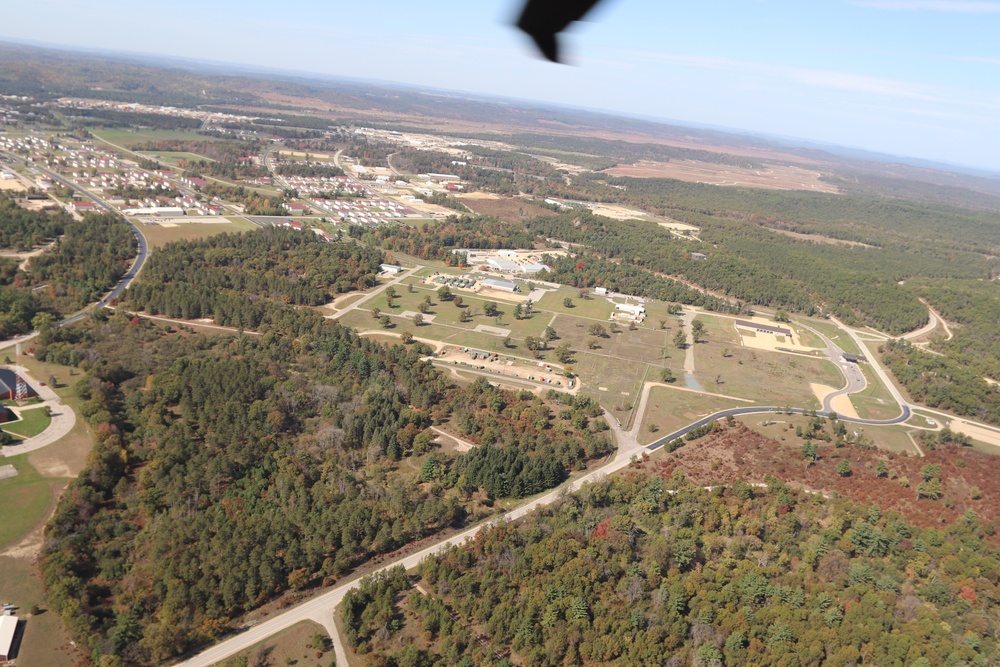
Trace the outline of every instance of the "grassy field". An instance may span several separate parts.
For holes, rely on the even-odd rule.
[[[5,500],[0,525],[0,550],[8,547],[17,542],[35,526],[43,520],[52,500],[51,483],[40,475],[27,461],[27,455],[0,458],[0,465],[12,464],[19,471],[17,476],[0,480],[0,493]]]
[[[695,376],[706,390],[777,405],[789,405],[807,408],[821,407],[811,391],[810,383],[819,383],[837,387],[843,385],[843,378],[835,365],[829,361],[810,357],[741,347],[728,342],[719,342],[709,337],[707,341],[695,345]]]
[[[4,424],[2,429],[13,435],[24,438],[32,437],[41,433],[51,424],[51,418],[48,410],[40,407],[21,411],[21,420]]]
[[[649,444],[684,426],[696,421],[700,418],[721,410],[733,407],[734,401],[698,393],[663,387],[654,387],[650,392],[645,414],[637,436],[641,444]],[[650,431],[651,426],[655,428],[656,432]]]
[[[799,335],[799,343],[804,346],[823,349],[827,347],[820,337],[812,332],[801,327],[795,327]]]
[[[614,309],[613,305],[603,297],[592,297],[588,299],[581,299],[572,292],[560,290],[548,292],[536,305],[540,309],[554,312],[570,314],[583,318],[590,318],[603,321],[607,321]],[[570,298],[573,308],[566,308],[563,303],[565,298]]]
[[[109,143],[128,148],[134,145],[152,141],[176,140],[189,141],[216,141],[221,140],[213,137],[203,136],[194,131],[172,130],[137,130],[110,128],[92,131],[97,138],[102,139]]]
[[[332,663],[333,653],[326,630],[318,624],[311,621],[302,621],[238,654],[216,664],[216,667],[234,667],[247,664],[286,665],[297,665],[301,667],[326,667]],[[322,636],[324,643],[320,648],[313,646],[313,637],[318,634]],[[254,661],[257,657],[262,658],[260,662]]]
[[[151,151],[142,151],[141,154],[157,160],[163,162],[173,165],[177,165],[182,160],[189,162],[194,161],[200,161],[215,162],[211,158],[188,152],[183,152],[171,151],[167,152]]]
[[[900,415],[900,408],[885,386],[867,364],[858,364],[868,383],[867,387],[861,392],[851,395],[850,399],[856,410],[859,417],[867,419],[890,419]]]
[[[34,555],[42,543],[41,528],[67,483],[82,470],[92,444],[87,424],[79,417],[74,428],[59,441],[29,454],[0,460],[0,464],[13,463],[21,473],[17,477],[0,481],[0,490],[5,500],[0,509],[0,599],[22,606],[22,616],[35,604],[45,611],[47,603]],[[71,667],[80,663],[80,657],[72,648],[59,616],[49,611],[28,619],[18,663],[25,665],[44,665],[54,667]],[[35,378],[55,377],[53,388],[69,406],[79,413],[79,403],[70,385],[79,378],[79,371],[73,368],[39,362],[29,356],[21,360]]]
[[[201,239],[226,232],[236,232],[257,229],[255,225],[241,218],[226,218],[231,222],[227,223],[191,223],[179,224],[175,227],[166,227],[155,224],[137,223],[151,248],[155,249],[173,241]]]
[[[475,327],[482,325],[510,330],[512,338],[522,340],[529,336],[541,336],[550,319],[545,313],[535,313],[531,318],[516,320],[513,315],[514,304],[459,291],[452,292],[461,296],[466,307],[458,308],[453,302],[439,300],[435,289],[421,286],[415,288],[413,293],[408,293],[405,287],[396,287],[397,295],[390,308],[388,297],[384,292],[365,304],[363,309],[369,320],[367,324],[360,323],[352,325],[367,329],[381,326],[370,316],[372,308],[379,308],[382,314],[391,316],[398,330],[404,328],[414,331],[412,321],[401,316],[404,311],[419,312],[419,306],[428,295],[431,299],[431,306],[426,316],[434,316],[433,325],[440,328],[454,328],[454,332],[446,334],[450,337],[465,332],[475,333]],[[486,303],[491,301],[496,303],[501,314],[500,324],[492,317],[484,316],[483,311]],[[463,309],[475,314],[472,320],[464,323],[458,320]],[[357,310],[343,320],[354,322]]]
[[[863,354],[863,353],[850,335],[831,322],[811,320],[807,324],[828,337],[845,352],[853,354]]]

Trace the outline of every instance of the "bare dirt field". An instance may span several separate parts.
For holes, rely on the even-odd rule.
[[[517,221],[528,218],[532,218],[551,213],[547,210],[518,198],[507,197],[489,196],[476,192],[474,196],[459,196],[460,201],[478,215],[494,216],[506,221]]]
[[[0,190],[19,192],[25,191],[26,189],[20,181],[15,179],[0,179]]]
[[[796,239],[834,245],[841,245],[857,247],[875,248],[875,246],[859,242],[837,239],[817,234],[807,234],[778,229],[768,228],[770,231]]]
[[[836,187],[819,180],[820,173],[799,167],[787,166],[768,166],[763,169],[747,169],[726,165],[687,160],[679,160],[666,163],[645,161],[630,165],[621,165],[605,171],[611,175],[644,178],[670,178],[690,182],[729,186],[736,186],[783,190],[805,190],[837,194],[839,191]]]

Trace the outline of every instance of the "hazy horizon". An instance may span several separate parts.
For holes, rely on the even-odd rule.
[[[619,0],[597,10],[594,21],[581,24],[567,36],[568,52],[578,66],[558,66],[536,59],[525,39],[508,25],[519,3],[490,0],[470,6],[453,0],[442,0],[432,8],[395,2],[382,3],[377,16],[354,4],[333,8],[306,0],[290,0],[279,9],[257,1],[206,6],[183,0],[169,13],[112,0],[102,13],[59,0],[42,0],[35,4],[9,8],[21,34],[0,39],[64,50],[87,50],[133,57],[180,59],[308,76],[327,76],[514,99],[791,141],[876,153],[1000,173],[1000,52],[994,44],[1000,21],[1000,1],[834,0],[804,7],[786,0],[722,0],[711,7],[662,7],[649,0]],[[65,19],[45,26],[28,18],[47,10]]]

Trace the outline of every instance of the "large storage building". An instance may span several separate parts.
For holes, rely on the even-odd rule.
[[[16,633],[18,622],[18,617],[4,615],[0,617],[0,663],[6,663],[11,657],[11,652]]]

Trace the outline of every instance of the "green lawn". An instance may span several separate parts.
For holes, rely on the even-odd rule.
[[[221,140],[214,137],[203,136],[194,131],[174,130],[136,130],[112,128],[92,130],[93,134],[98,138],[119,146],[129,148],[133,145],[153,141],[171,140],[192,141],[216,141]]]
[[[637,437],[641,444],[648,444],[663,437],[680,428],[696,421],[701,417],[735,406],[735,401],[702,394],[664,387],[654,387],[651,391],[643,421]],[[649,430],[650,426],[656,427],[656,433]],[[677,381],[683,387],[683,379]]]
[[[184,160],[189,161],[187,162],[202,160],[210,162],[215,162],[211,158],[188,152],[179,152],[175,151],[165,152],[160,152],[144,151],[140,153],[149,157],[175,166],[179,161]]]
[[[18,476],[0,480],[0,493],[5,501],[0,509],[0,549],[5,548],[23,538],[28,531],[43,520],[51,499],[51,483],[40,475],[27,461],[27,454],[18,456],[0,458],[0,465],[12,464],[18,471]]]
[[[22,420],[3,424],[3,430],[13,435],[25,438],[32,437],[39,434],[45,430],[51,423],[51,418],[45,408],[40,407],[21,411]]]
[[[137,225],[142,232],[151,248],[155,249],[173,241],[184,240],[196,240],[227,232],[231,233],[258,229],[255,225],[242,218],[225,218],[230,222],[208,223],[183,223],[173,227],[166,227],[156,224],[147,224],[138,220]]]
[[[822,359],[743,347],[726,342],[718,342],[709,338],[706,342],[695,345],[695,376],[705,390],[753,400],[778,406],[787,405],[805,408],[820,408],[809,384],[816,383],[839,387],[845,383],[834,363]]]
[[[867,387],[861,392],[851,395],[850,399],[860,417],[867,419],[890,419],[900,415],[900,408],[887,389],[867,364],[858,364],[868,383]]]
[[[810,320],[808,325],[824,334],[840,347],[845,352],[853,354],[863,354],[854,340],[849,334],[831,322]]]
[[[614,309],[613,305],[603,297],[592,296],[587,299],[580,299],[576,293],[564,290],[547,292],[537,305],[539,309],[560,313],[570,314],[582,318],[591,318],[603,321],[607,321]],[[564,301],[568,297],[573,304],[573,308],[565,308]]]

